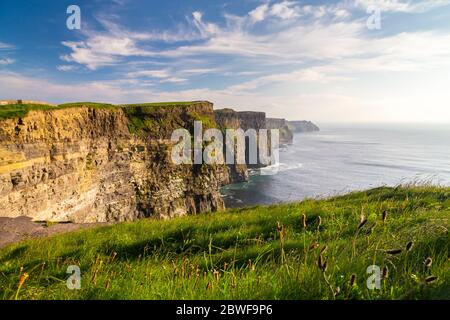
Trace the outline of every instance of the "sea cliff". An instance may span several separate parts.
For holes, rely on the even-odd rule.
[[[320,128],[316,125],[310,121],[306,121],[304,120],[302,121],[288,121],[288,126],[294,133],[301,132],[309,132],[320,131]]]
[[[84,103],[52,107],[25,105],[3,107],[0,123],[0,216],[9,217],[28,216],[36,220],[84,222],[121,221],[147,217],[166,218],[183,215],[222,210],[224,206],[219,191],[221,169],[217,166],[197,165],[174,165],[170,160],[170,151],[173,144],[169,138],[174,129],[185,128],[192,131],[194,120],[200,120],[206,125],[215,126],[213,106],[210,102],[199,101],[190,103],[148,104],[124,106],[114,106]]]

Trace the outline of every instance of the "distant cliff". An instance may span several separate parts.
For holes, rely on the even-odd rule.
[[[314,124],[310,121],[288,121],[287,125],[291,130],[293,132],[309,132],[318,131],[320,130],[319,127]]]
[[[249,129],[253,129],[257,130],[266,128],[266,117],[264,112],[256,112],[248,111],[238,112],[228,108],[226,109],[214,110],[217,127],[223,131],[227,129],[241,129],[245,131]],[[245,164],[234,164],[232,165],[227,165],[227,172],[221,173],[221,180],[223,185],[239,182],[247,181],[249,177],[248,170],[250,168],[255,168],[260,167],[259,165]]]
[[[266,128],[269,129],[278,129],[279,131],[280,143],[284,143],[284,144],[293,142],[293,133],[290,128],[289,129],[288,123],[285,119],[271,118],[266,118]]]
[[[127,106],[115,106],[84,103],[58,106],[16,105],[0,107],[0,216],[13,217],[28,216],[36,220],[87,222],[116,221],[131,220],[144,217],[166,218],[188,214],[222,210],[224,205],[219,192],[221,166],[199,165],[173,165],[170,157],[173,144],[170,140],[173,129],[185,128],[192,132],[194,120],[200,120],[207,126],[216,126],[212,103],[199,101],[186,103],[147,104]]]

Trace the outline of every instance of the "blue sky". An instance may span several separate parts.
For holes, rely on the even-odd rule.
[[[100,101],[116,103],[186,100],[210,100],[218,107],[230,107],[240,110],[262,110],[270,116],[292,119],[309,119],[321,122],[347,121],[364,122],[450,122],[450,0],[416,1],[386,0],[305,1],[270,1],[242,0],[238,1],[186,0],[149,1],[137,0],[44,1],[0,0],[0,99],[25,99],[42,100],[56,103],[72,101]],[[66,27],[67,7],[74,4],[81,8],[81,30],[70,30]],[[375,9],[381,13],[381,29],[368,28],[367,21]]]

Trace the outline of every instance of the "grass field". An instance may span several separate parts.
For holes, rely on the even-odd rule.
[[[450,209],[450,188],[409,186],[411,187],[381,188],[324,200],[307,200],[300,203],[233,210],[220,213],[184,217],[166,221],[148,219],[20,243],[0,250],[0,299],[19,299],[450,299],[449,227]],[[66,286],[68,265],[78,265],[81,269],[81,290],[69,290]],[[365,272],[370,265],[379,265],[381,272],[381,288],[373,290],[367,288],[366,282],[370,275]]]

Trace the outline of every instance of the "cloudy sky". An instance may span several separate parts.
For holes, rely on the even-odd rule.
[[[207,0],[172,0],[160,1],[126,0],[102,1],[98,0],[44,1],[0,0],[0,99],[32,99],[58,103],[72,101],[99,101],[117,103],[132,103],[156,101],[209,100],[215,103],[216,108],[231,107],[237,110],[258,110],[267,112],[268,116],[329,122],[450,122],[450,0],[415,1],[387,0],[306,1],[260,0],[219,1]],[[66,25],[68,5],[77,4],[81,10],[81,29],[69,30]],[[377,11],[381,18],[379,28],[375,28]]]

